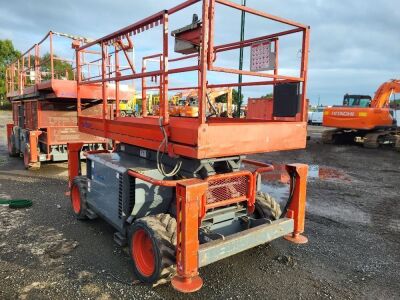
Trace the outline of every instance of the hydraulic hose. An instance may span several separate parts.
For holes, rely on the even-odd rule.
[[[290,186],[291,188],[289,196],[288,201],[287,201],[285,206],[280,217],[281,218],[285,217],[286,214],[291,203],[292,202],[295,189],[296,185],[296,176],[295,172],[289,172],[290,180]]]
[[[165,151],[168,151],[168,136],[162,123],[162,117],[161,119],[160,117],[159,122],[160,129],[163,135],[163,139],[157,151],[157,167],[159,172],[163,175],[167,177],[171,177],[176,175],[180,170],[182,165],[182,161],[178,160],[174,168],[169,172],[166,171],[164,165],[162,161]]]
[[[4,206],[8,205],[9,207],[10,208],[15,209],[31,207],[33,203],[32,202],[31,200],[21,199],[8,200],[6,199],[0,199],[0,206]]]

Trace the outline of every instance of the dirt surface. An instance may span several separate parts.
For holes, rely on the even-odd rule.
[[[253,158],[265,161],[279,163],[301,162],[313,165],[314,176],[309,179],[306,232],[310,242],[306,245],[293,245],[281,239],[213,264],[200,270],[204,285],[200,292],[189,295],[179,294],[168,284],[154,288],[137,283],[133,277],[128,254],[113,242],[113,229],[101,220],[82,222],[75,220],[70,210],[69,198],[65,197],[67,164],[44,164],[39,172],[24,171],[22,159],[8,157],[6,148],[5,125],[11,114],[0,112],[0,198],[21,198],[33,200],[34,204],[30,209],[14,210],[0,206],[0,299],[211,299],[400,299],[400,155],[389,149],[369,150],[354,146],[342,146],[322,145],[320,141],[321,127],[311,128],[311,140],[306,150],[257,155]],[[281,185],[275,190],[285,195],[285,186]]]

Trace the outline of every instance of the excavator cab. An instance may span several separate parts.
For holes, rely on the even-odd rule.
[[[196,107],[198,107],[198,98],[196,97],[191,97],[189,100],[189,106]]]
[[[180,112],[180,116],[185,117],[189,117],[193,118],[194,117],[198,117],[199,112],[198,99],[198,98],[194,96],[191,96],[187,98],[185,102],[185,106],[183,106]]]
[[[371,96],[365,95],[351,95],[347,94],[344,96],[343,105],[343,106],[352,107],[370,107],[371,105],[372,100]]]

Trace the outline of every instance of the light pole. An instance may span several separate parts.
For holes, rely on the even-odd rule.
[[[241,114],[242,98],[242,88],[240,84],[243,82],[243,78],[242,74],[239,74],[238,83],[239,81],[238,92],[238,98],[239,96],[238,102],[238,106],[237,115],[239,118]],[[241,22],[240,41],[242,42],[244,41],[245,29],[245,22],[246,16],[245,11],[242,11],[241,16]],[[243,47],[240,48],[239,61],[239,70],[243,70],[243,59],[244,51]],[[246,4],[247,0],[242,0],[242,5],[246,7]]]

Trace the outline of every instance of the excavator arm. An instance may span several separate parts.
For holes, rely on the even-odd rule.
[[[209,111],[214,115],[220,116],[222,112],[216,105],[216,98],[221,97],[219,96],[227,95],[227,109],[226,113],[228,117],[232,116],[233,88],[217,88],[215,89],[208,89],[207,94],[207,103],[209,107]],[[187,117],[197,117],[199,109],[198,110],[198,105],[191,105],[187,102],[185,106],[181,107],[180,106],[179,115]],[[196,98],[197,100],[198,94],[198,90],[191,90],[184,94],[188,98]],[[171,111],[174,116],[178,114]]]
[[[396,93],[400,93],[400,80],[392,80],[387,82],[386,82],[381,85],[376,92],[374,97],[371,103],[371,107],[376,108],[385,108],[389,106],[390,99],[392,95]]]
[[[231,116],[232,114],[233,91],[233,89],[231,88],[223,88],[221,89],[212,89],[207,93],[210,104],[212,107],[215,103],[217,98],[221,96],[226,94],[227,96],[227,112],[228,116]]]

